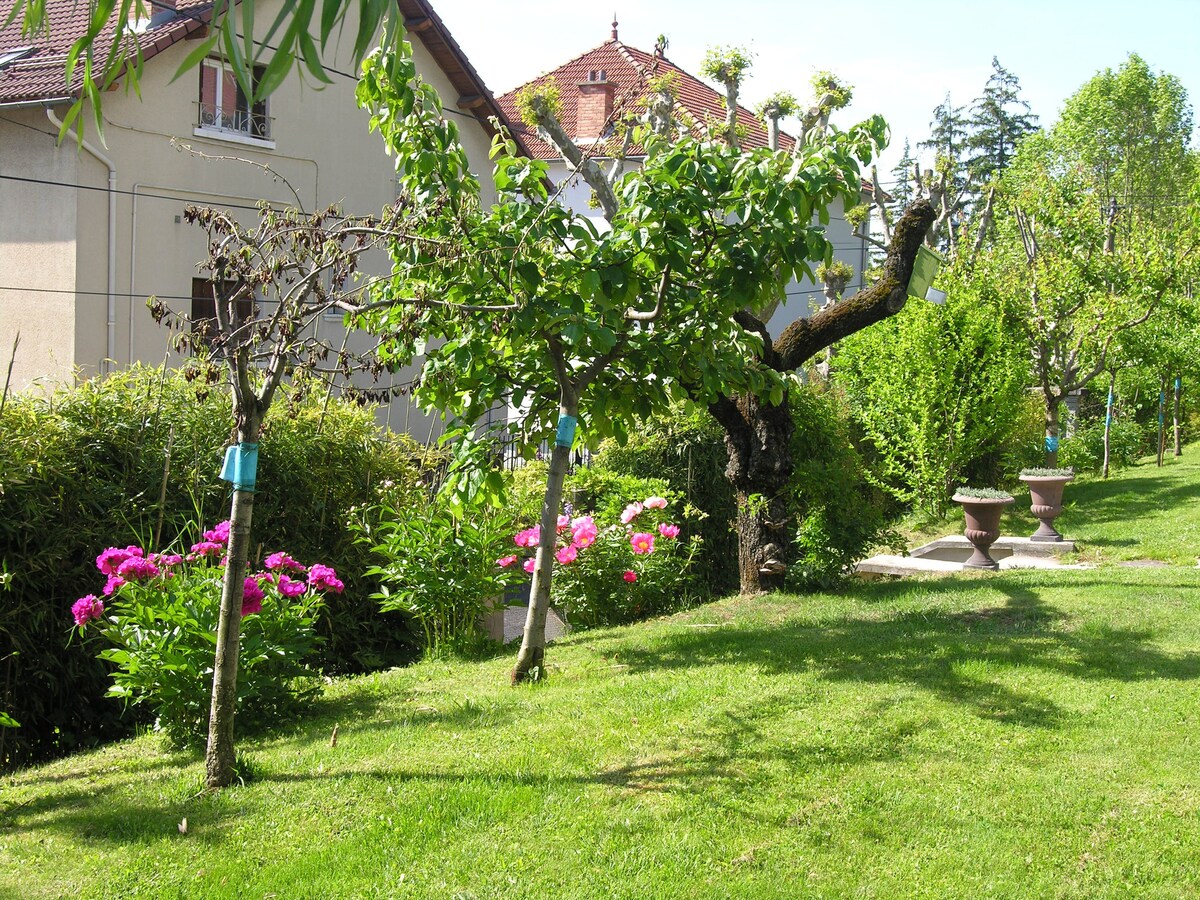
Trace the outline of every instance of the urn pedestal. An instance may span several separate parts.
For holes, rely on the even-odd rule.
[[[1031,500],[1031,513],[1041,521],[1039,527],[1035,533],[1029,537],[1031,541],[1042,542],[1058,542],[1063,540],[1062,536],[1054,527],[1053,522],[1062,511],[1062,500],[1065,484],[1072,480],[1073,476],[1049,476],[1021,475],[1019,479],[1029,485]]]
[[[1000,565],[989,555],[988,550],[1000,535],[999,521],[1003,510],[1013,502],[1013,498],[980,498],[956,493],[952,499],[963,506],[965,518],[965,536],[972,544],[974,551],[970,558],[962,564],[965,568],[997,571]]]

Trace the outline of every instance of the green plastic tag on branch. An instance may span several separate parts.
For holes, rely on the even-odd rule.
[[[220,474],[221,479],[232,483],[236,490],[248,491],[252,492],[255,488],[259,443],[244,442],[228,447],[226,451]]]
[[[943,262],[941,255],[922,245],[918,251],[913,270],[907,290],[908,295],[917,299],[925,300],[930,289]]]
[[[558,421],[557,433],[555,442],[557,446],[569,448],[572,445],[576,431],[577,421],[576,417],[565,415],[561,415]]]

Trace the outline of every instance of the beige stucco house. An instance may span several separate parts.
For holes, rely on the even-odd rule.
[[[20,391],[38,383],[62,383],[142,362],[180,361],[168,349],[168,333],[150,318],[145,299],[153,294],[189,316],[201,286],[195,264],[205,256],[204,234],[181,217],[186,204],[218,205],[252,218],[259,200],[294,204],[289,188],[235,157],[269,165],[292,185],[309,211],[338,203],[348,214],[376,213],[396,196],[395,168],[354,100],[354,66],[343,52],[331,61],[333,83],[320,89],[295,74],[263,104],[249,104],[217,57],[174,78],[212,11],[208,0],[155,1],[153,19],[138,24],[144,60],[140,96],[120,89],[105,96],[103,141],[89,127],[81,149],[72,137],[58,144],[59,121],[80,86],[63,84],[64,54],[86,21],[87,3],[50,0],[50,35],[23,39],[16,23],[0,33],[0,355],[2,372],[18,332],[21,338],[12,369],[12,388]],[[487,119],[503,113],[426,0],[399,0],[420,76],[435,85],[479,175],[487,175],[492,128]],[[432,425],[400,399],[380,417],[423,438]],[[258,0],[256,21],[271,22],[279,0]],[[316,327],[343,334],[340,315],[319,321]],[[12,7],[12,0],[0,0],[0,22]],[[397,373],[396,382],[409,381],[411,373]]]

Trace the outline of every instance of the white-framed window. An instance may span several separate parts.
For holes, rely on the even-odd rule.
[[[252,103],[235,79],[232,68],[219,59],[205,59],[200,67],[198,133],[208,134],[265,143],[271,142],[271,120],[266,99]],[[254,67],[254,79],[256,84],[263,73],[263,67]]]

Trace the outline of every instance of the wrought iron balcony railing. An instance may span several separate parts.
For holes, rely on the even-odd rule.
[[[202,128],[226,132],[264,140],[270,140],[272,118],[264,114],[241,108],[230,111],[224,111],[205,104],[199,104],[198,126]]]

